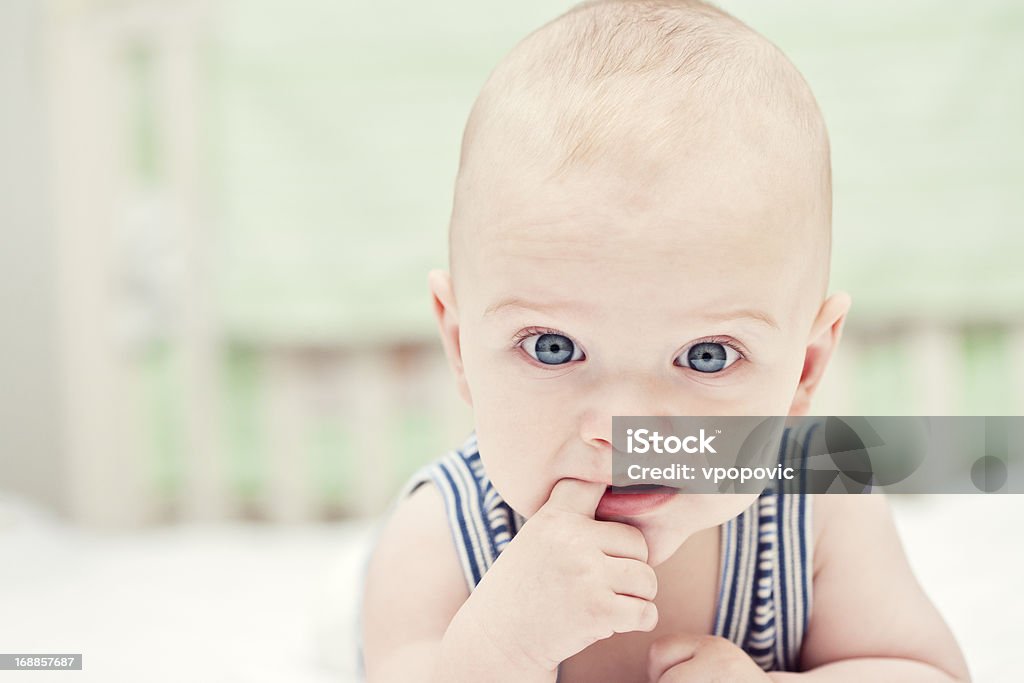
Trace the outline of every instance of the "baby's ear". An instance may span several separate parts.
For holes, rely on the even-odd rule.
[[[789,412],[791,416],[805,416],[810,408],[810,403],[828,364],[839,343],[846,317],[851,305],[851,298],[846,292],[836,292],[823,303],[811,328],[811,332],[806,349],[802,374]]]
[[[443,345],[450,366],[455,376],[458,393],[468,405],[472,406],[471,396],[466,382],[460,346],[458,313],[450,274],[443,270],[432,270],[428,275],[428,283]]]

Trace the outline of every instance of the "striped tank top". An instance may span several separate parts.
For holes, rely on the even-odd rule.
[[[799,653],[810,613],[812,582],[812,554],[811,497],[802,492],[782,492],[774,487],[766,489],[750,507],[720,526],[720,584],[713,635],[722,636],[739,646],[765,671],[799,671]],[[397,500],[405,498],[426,482],[433,482],[444,498],[447,519],[468,588],[471,592],[526,520],[499,496],[484,471],[474,433],[461,447],[418,470],[403,488]],[[805,466],[810,432],[797,436],[787,427],[781,443],[780,460]]]

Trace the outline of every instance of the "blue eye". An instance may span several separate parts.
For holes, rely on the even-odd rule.
[[[551,333],[533,335],[523,340],[522,345],[529,355],[542,363],[549,365],[561,365],[573,360],[580,360],[583,356],[582,351],[576,347],[572,340],[563,335]]]
[[[719,372],[729,366],[739,358],[739,353],[730,346],[714,342],[701,342],[690,347],[686,354],[686,366],[703,373],[714,373]]]

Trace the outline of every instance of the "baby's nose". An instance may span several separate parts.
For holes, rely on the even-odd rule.
[[[656,415],[673,414],[681,398],[679,378],[667,375],[661,377],[639,372],[622,372],[594,383],[588,394],[588,407],[598,412],[602,412],[607,415]]]

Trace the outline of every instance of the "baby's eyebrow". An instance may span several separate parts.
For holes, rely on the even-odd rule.
[[[511,297],[499,301],[487,307],[482,315],[487,318],[503,309],[523,309],[547,313],[557,312],[567,310],[578,310],[587,306],[578,303],[568,302],[533,303],[516,297]],[[754,309],[739,309],[729,311],[709,311],[701,313],[695,316],[706,322],[722,322],[742,320],[749,320],[777,330],[781,329],[774,318],[766,312]]]
[[[762,311],[751,309],[742,309],[733,311],[719,312],[710,313],[701,315],[704,320],[718,322],[747,319],[763,324],[776,330],[780,327],[773,317]]]
[[[483,313],[483,317],[488,317],[498,312],[503,309],[523,309],[546,313],[550,313],[573,309],[585,308],[588,306],[576,304],[571,302],[559,302],[555,301],[544,303],[536,303],[515,297],[511,297],[499,301],[487,307]]]

